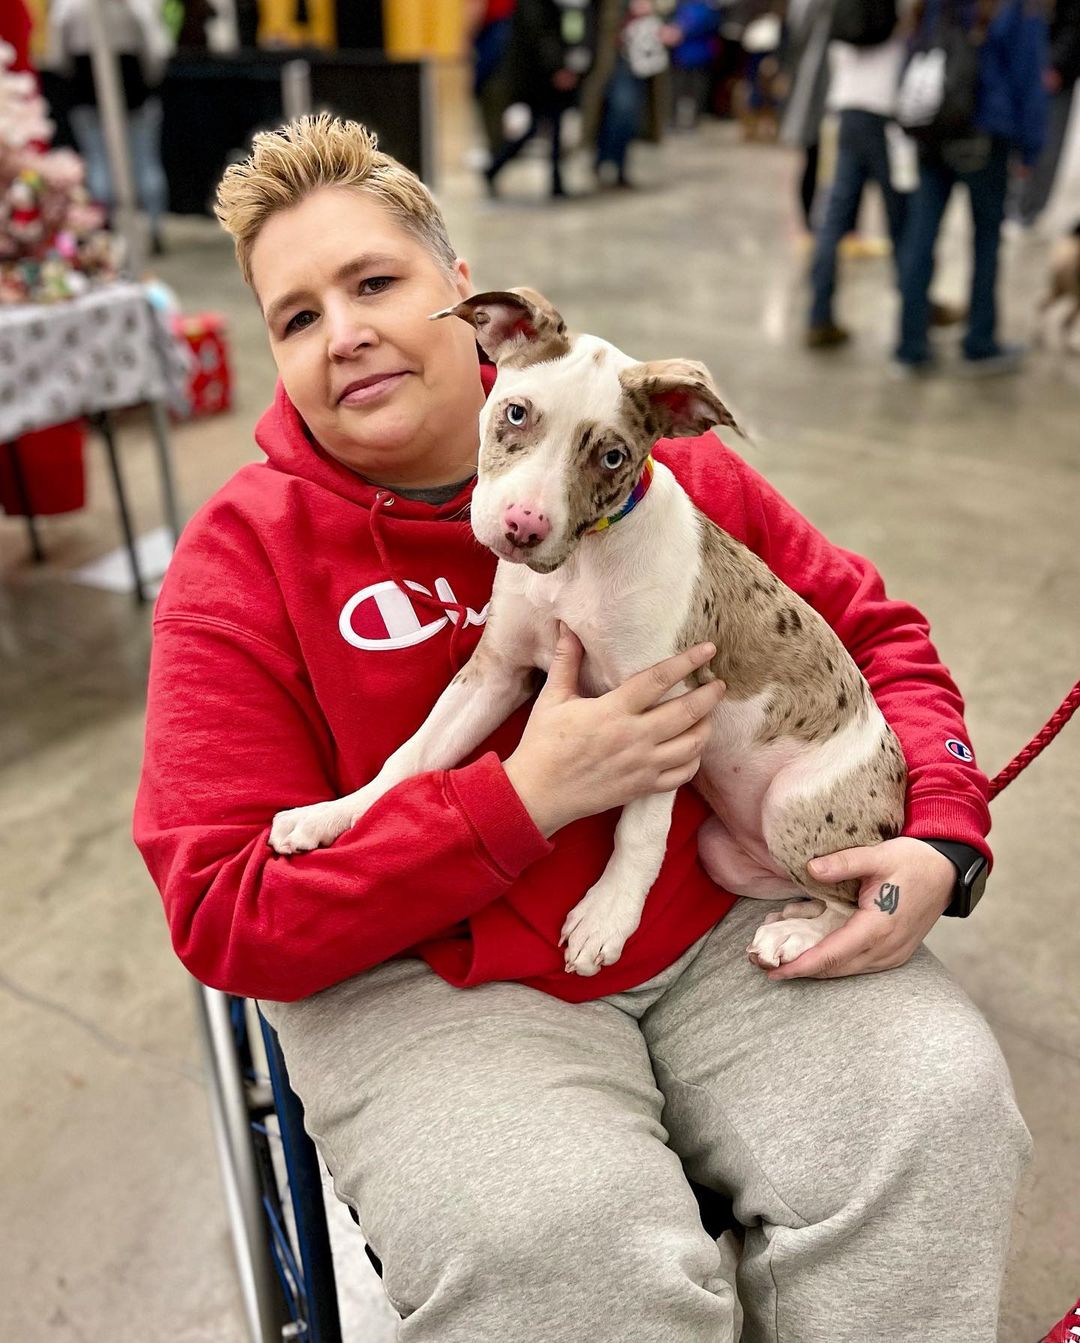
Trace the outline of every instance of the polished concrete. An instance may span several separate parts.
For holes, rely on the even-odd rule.
[[[992,773],[1026,742],[1077,678],[1080,661],[1080,356],[1048,348],[1017,378],[976,384],[947,374],[924,385],[891,381],[885,360],[896,307],[887,260],[847,263],[839,309],[857,335],[848,350],[816,356],[800,347],[805,259],[795,229],[792,156],[777,147],[746,146],[717,124],[637,156],[642,189],[548,207],[539,199],[540,165],[525,161],[506,174],[506,202],[486,203],[461,165],[466,110],[451,97],[443,102],[444,168],[440,187],[458,249],[472,260],[478,288],[528,283],[551,295],[574,327],[596,331],[642,357],[680,354],[705,360],[755,436],[747,457],[836,541],[874,557],[892,589],[923,607],[967,698],[970,725],[982,764]],[[149,614],[126,597],[73,585],[65,575],[118,543],[102,456],[93,446],[90,507],[42,525],[49,562],[32,565],[18,520],[0,520],[0,1073],[0,1291],[4,1339],[131,1343],[238,1343],[244,1337],[191,1008],[192,987],[170,951],[157,899],[128,835],[140,750]],[[1007,1056],[1037,1151],[1017,1211],[1000,1341],[1034,1343],[1080,1294],[1080,1006],[1078,722],[994,805],[996,874],[975,919],[939,925],[930,941],[987,1015]],[[230,315],[238,399],[233,414],[175,431],[178,482],[189,513],[255,451],[250,432],[274,381],[256,310],[235,272],[228,244],[209,223],[175,221],[172,253],[159,268],[190,310],[215,308]],[[352,1236],[341,1252],[352,1340],[388,1343],[393,1320]],[[1045,267],[1045,242],[1028,238],[1006,248],[1003,287],[1008,335],[1026,334]],[[160,510],[146,431],[136,415],[122,433],[141,530],[158,525]],[[942,250],[942,296],[963,295],[965,220],[955,212]]]

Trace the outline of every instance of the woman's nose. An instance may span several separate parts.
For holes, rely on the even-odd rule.
[[[378,335],[370,325],[360,320],[354,312],[343,312],[339,314],[328,314],[327,320],[329,345],[328,352],[331,358],[349,359],[360,349],[374,346],[379,343]]]

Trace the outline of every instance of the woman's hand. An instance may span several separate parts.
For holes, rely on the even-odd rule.
[[[702,751],[711,734],[710,716],[726,688],[716,680],[663,703],[663,697],[716,653],[713,644],[701,645],[648,668],[605,695],[588,699],[579,694],[579,674],[584,650],[575,636],[563,627],[546,683],[536,700],[519,745],[505,763],[506,773],[540,831],[547,836],[574,820],[611,809],[648,794],[672,791],[691,780],[698,771]]]
[[[817,880],[830,885],[849,879],[860,879],[859,907],[845,925],[787,964],[769,972],[769,979],[829,978],[881,971],[905,964],[949,904],[956,884],[956,869],[946,857],[918,838],[900,837],[874,845],[844,850],[812,860],[807,870]]]

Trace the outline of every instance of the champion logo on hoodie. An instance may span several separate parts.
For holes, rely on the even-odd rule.
[[[393,580],[385,580],[366,586],[348,600],[340,613],[339,629],[342,636],[351,646],[369,651],[390,651],[411,647],[434,637],[450,624],[456,625],[461,618],[460,605],[449,582],[443,576],[435,579],[434,592],[416,581],[405,580],[404,587],[444,604],[445,615],[431,619],[429,610],[417,611],[407,592]],[[478,611],[465,607],[465,626],[486,624],[489,602]]]

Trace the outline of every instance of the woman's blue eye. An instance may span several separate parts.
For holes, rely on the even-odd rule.
[[[601,459],[602,466],[609,471],[613,471],[619,468],[625,459],[626,455],[625,450],[618,448],[607,450]]]
[[[527,409],[523,405],[516,403],[510,403],[506,409],[506,417],[509,423],[515,427],[521,427],[525,422],[527,418]]]

